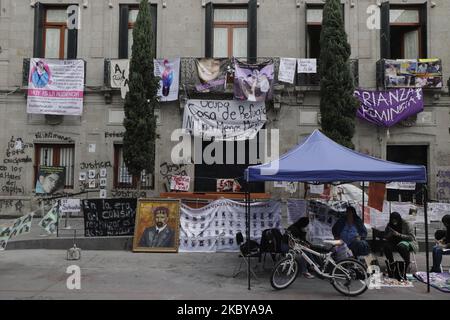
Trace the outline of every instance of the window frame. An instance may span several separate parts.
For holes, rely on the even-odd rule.
[[[66,40],[66,29],[68,32],[67,23],[57,22],[47,22],[47,15],[49,10],[59,10],[63,11],[67,13],[67,7],[57,6],[46,6],[44,10],[45,11],[44,15],[43,38],[43,44],[44,58],[46,54],[46,38],[48,29],[57,29],[60,31],[59,54],[58,59],[65,59],[65,55],[66,45],[68,45],[68,41],[69,35]]]
[[[248,14],[248,5],[244,4],[245,5],[218,5],[214,6],[213,13],[213,33],[216,28],[227,29],[227,56],[222,58],[229,58],[233,57],[233,41],[234,29],[244,29],[248,32],[249,23],[247,17],[247,21],[232,21],[234,22],[216,21],[214,15],[216,10],[225,10],[242,9],[246,9]],[[212,51],[214,54],[214,39],[213,44]],[[247,38],[247,52],[248,48],[249,42]]]
[[[215,4],[211,2],[206,3],[205,8],[205,52],[204,56],[207,58],[214,58],[213,54],[214,52],[214,12],[215,8],[222,9],[228,9],[243,8],[247,9],[247,61],[255,64],[257,56],[257,12],[258,4],[257,0],[250,0],[246,3],[236,4]]]
[[[73,171],[71,185],[64,185],[64,189],[74,189],[75,183],[75,178],[74,174],[75,168],[75,143],[53,143],[46,142],[42,143],[35,143],[34,146],[35,151],[34,172],[34,185],[37,180],[40,163],[41,150],[44,148],[52,148],[53,150],[52,166],[62,166],[60,160],[61,162],[61,148],[68,148],[72,149],[73,158],[72,171]],[[66,176],[67,178],[67,171]]]
[[[130,184],[126,183],[119,183],[119,176],[120,171],[119,162],[120,152],[122,149],[122,158],[123,156],[123,143],[114,143],[113,147],[114,149],[113,177],[113,189],[137,189],[138,185],[138,181],[136,177],[131,175],[132,182]],[[149,180],[150,182],[146,184],[141,181],[141,190],[152,190],[154,186],[154,175],[148,174]]]
[[[418,34],[418,48],[419,58],[426,58],[423,48],[423,31],[422,29],[423,17],[421,13],[421,9],[420,5],[390,5],[389,10],[389,17],[390,37],[392,37],[392,27],[397,28],[412,29],[409,31],[413,31],[417,30]],[[405,22],[399,22],[391,23],[390,18],[391,10],[403,10],[418,11],[418,19],[419,19],[417,23]],[[400,43],[400,52],[402,57],[397,59],[404,59],[405,52],[404,43],[405,32],[403,32],[401,36]],[[391,41],[391,39],[388,40]]]
[[[134,10],[139,9],[139,4],[119,4],[119,38],[118,59],[127,59],[131,58],[130,53],[128,49],[129,45],[129,40],[128,33],[131,28],[132,30],[135,24],[130,22],[129,15],[130,10]],[[158,5],[154,3],[148,3],[150,12],[152,19],[153,41],[154,59],[157,55],[157,29]]]

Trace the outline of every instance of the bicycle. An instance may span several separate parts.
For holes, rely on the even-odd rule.
[[[323,279],[329,279],[334,288],[340,293],[347,296],[357,296],[365,292],[368,288],[369,278],[366,268],[360,261],[352,258],[346,258],[337,262],[332,258],[333,254],[332,250],[326,253],[320,253],[315,251],[310,248],[300,240],[295,238],[289,231],[285,231],[288,237],[289,251],[284,258],[277,262],[271,273],[271,284],[273,288],[278,290],[286,288],[292,284],[296,278],[299,272],[299,263],[296,257],[301,256],[311,268],[312,267],[318,276]],[[319,258],[321,262],[321,267],[306,254],[308,253]],[[353,289],[352,285],[356,285],[358,287]],[[336,243],[332,248],[336,248]]]

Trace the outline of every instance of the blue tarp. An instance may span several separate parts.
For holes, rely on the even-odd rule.
[[[426,167],[419,165],[409,165],[386,161],[356,152],[338,144],[316,129],[305,141],[278,159],[271,162],[255,166],[250,166],[245,172],[246,181],[285,181],[316,182],[320,183],[365,181],[388,182],[392,181],[426,183]]]

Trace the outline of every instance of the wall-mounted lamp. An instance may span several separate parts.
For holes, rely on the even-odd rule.
[[[436,5],[437,4],[433,1],[431,1],[431,8],[434,8]]]
[[[351,8],[355,7],[355,3],[354,0],[351,0],[350,2],[350,6]]]
[[[113,5],[111,0],[109,0],[108,5],[109,8],[113,8]]]
[[[30,2],[30,6],[33,7],[34,7],[37,1],[35,0],[31,0]]]
[[[206,5],[206,0],[202,0],[202,7],[205,7]]]
[[[168,7],[167,6],[167,5],[166,1],[163,1],[162,6],[164,8]]]
[[[84,0],[83,3],[83,7],[86,8],[88,7],[88,0]]]

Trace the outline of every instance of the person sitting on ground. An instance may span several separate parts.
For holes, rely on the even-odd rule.
[[[410,251],[417,252],[418,250],[418,244],[414,235],[411,227],[409,223],[403,219],[398,212],[391,212],[389,222],[387,225],[384,234],[384,238],[387,240],[384,247],[384,252],[386,257],[391,265],[394,261],[393,252],[396,251],[400,254],[406,265],[406,269],[407,271],[410,263]]]
[[[303,245],[310,248],[314,250],[312,245],[307,239],[307,227],[309,223],[309,217],[302,217],[296,222],[286,229],[291,232],[294,237],[302,241]],[[300,256],[299,259],[300,273],[306,278],[311,279],[315,277],[312,274],[308,272],[307,264],[304,258]],[[310,258],[314,258],[312,256],[307,253]]]
[[[335,239],[343,241],[348,247],[352,252],[354,257],[365,256],[369,254],[369,245],[365,239],[367,236],[367,230],[362,221],[357,214],[355,208],[351,206],[348,206],[346,211],[346,215],[342,217],[336,221],[332,228],[332,233]]]
[[[433,248],[433,266],[430,272],[434,272],[439,273],[443,272],[441,264],[443,255],[450,255],[450,215],[448,214],[442,218],[442,221],[446,229],[447,230],[437,230],[435,234],[436,244]]]

